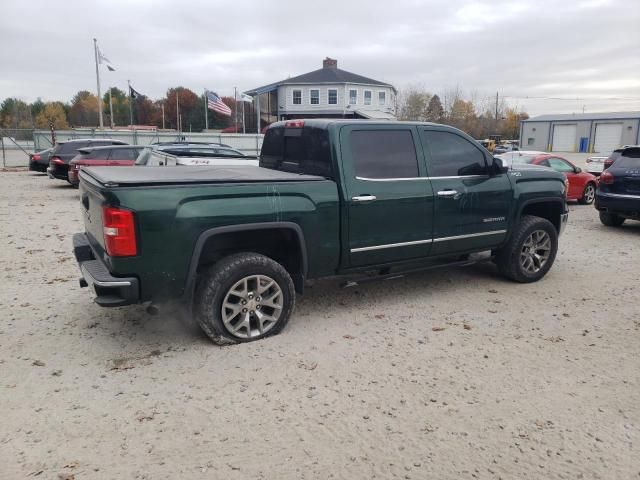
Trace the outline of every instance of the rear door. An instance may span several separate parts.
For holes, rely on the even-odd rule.
[[[510,210],[513,203],[511,183],[506,173],[490,174],[489,167],[490,155],[484,152],[481,146],[460,132],[435,126],[420,127],[420,133],[424,144],[428,170],[434,193],[434,227],[432,255],[441,255],[465,251],[489,249],[500,244],[506,237]]]
[[[433,221],[433,191],[426,175],[423,154],[416,127],[404,125],[363,125],[344,126],[340,131],[340,141],[347,222],[346,248],[349,266],[356,267],[413,259],[429,256],[432,239]]]

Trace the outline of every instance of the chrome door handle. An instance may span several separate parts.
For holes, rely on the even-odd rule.
[[[454,190],[443,190],[437,192],[437,195],[441,197],[453,197],[458,194],[458,192]]]
[[[351,199],[353,202],[362,203],[376,201],[377,197],[373,195],[364,194],[366,195],[361,195],[352,197]]]

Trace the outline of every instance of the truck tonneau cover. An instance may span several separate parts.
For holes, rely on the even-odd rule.
[[[163,184],[192,183],[232,183],[265,182],[316,181],[326,180],[322,177],[285,172],[254,166],[172,166],[146,167],[138,166],[117,168],[108,166],[102,167],[83,168],[81,174],[88,175],[100,183],[112,185],[140,185]]]

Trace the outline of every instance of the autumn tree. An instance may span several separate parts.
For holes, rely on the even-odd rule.
[[[37,115],[35,123],[37,128],[44,129],[49,129],[50,123],[51,121],[55,129],[63,129],[68,128],[64,105],[60,102],[49,102],[44,105],[43,110]]]
[[[182,87],[175,87],[168,90],[166,95],[165,108],[165,118],[167,127],[177,129],[178,125],[177,121],[176,98],[178,98],[179,104],[179,111],[182,118],[182,124],[183,130],[189,130],[189,125],[193,126],[194,122],[200,125],[204,125],[204,110],[199,110],[200,103],[196,94],[188,88]],[[196,121],[199,113],[200,121]]]
[[[96,96],[88,91],[79,91],[72,99],[69,111],[69,122],[74,126],[89,126],[93,127],[99,125],[98,110],[98,100]]]
[[[116,87],[112,87],[111,90],[113,117],[113,122],[114,126],[122,126],[130,124],[129,97],[124,91]],[[109,125],[111,124],[109,116],[110,112],[109,103],[109,92],[107,91],[103,96],[103,110],[105,117],[105,124]]]
[[[431,98],[431,94],[417,87],[410,87],[406,92],[402,92],[399,97],[399,120],[420,121],[425,121],[427,116],[427,107]]]
[[[33,124],[31,110],[28,104],[23,101],[16,98],[6,98],[0,106],[0,126],[5,128],[26,129],[33,128]]]
[[[439,96],[436,94],[430,98],[426,111],[426,121],[438,123],[442,122],[444,118],[444,110]]]

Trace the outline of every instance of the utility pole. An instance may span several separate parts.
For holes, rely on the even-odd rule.
[[[236,132],[237,134],[238,118],[237,99],[237,87],[234,87],[234,117],[235,115],[234,124]]]
[[[204,104],[205,124],[205,130],[209,131],[208,130],[208,104],[207,91],[205,88],[204,93]]]
[[[161,105],[162,113],[162,128],[164,131],[165,127],[165,114],[164,101]]]
[[[97,92],[99,112],[99,123],[100,129],[104,129],[103,118],[102,105],[102,101],[100,89],[100,83],[98,63],[98,53],[97,40],[98,39],[94,38],[94,50],[95,62],[97,85]]]
[[[495,117],[496,123],[497,126],[498,118],[498,108],[499,98],[499,94],[500,93],[496,92],[495,113]]]

